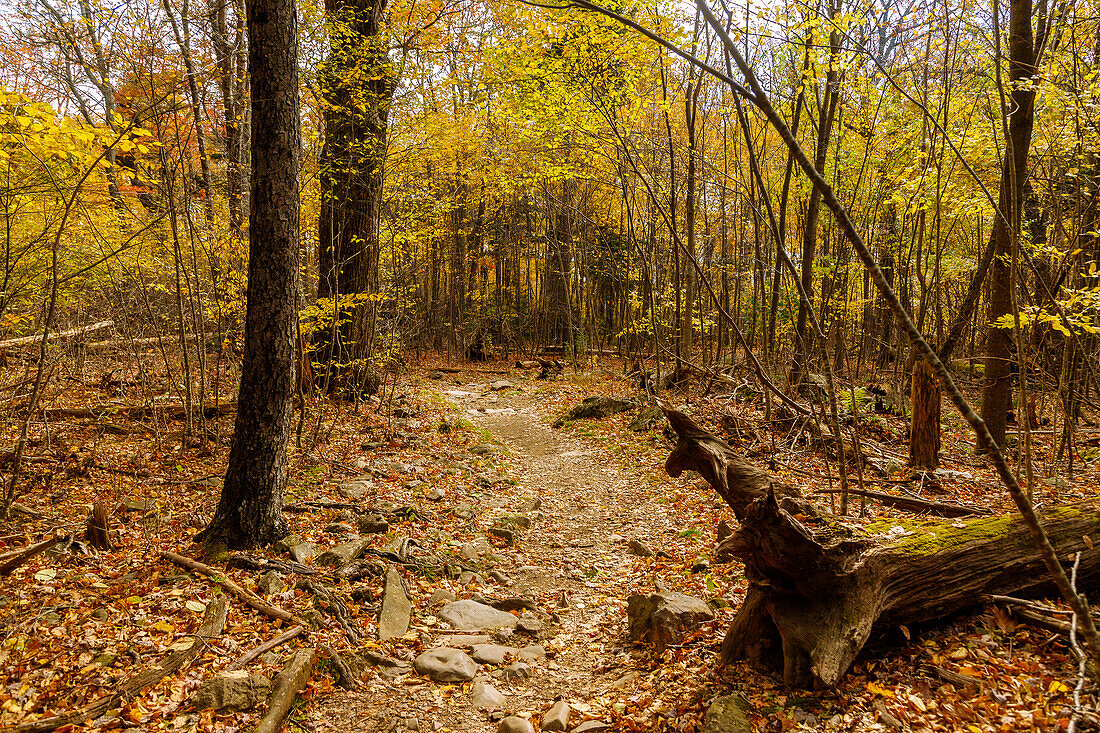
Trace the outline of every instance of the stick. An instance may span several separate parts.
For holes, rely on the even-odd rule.
[[[60,332],[48,334],[47,341],[52,341],[75,336],[79,336],[107,329],[113,327],[115,324],[114,320],[107,320],[95,324]],[[0,349],[16,346],[35,344],[40,343],[43,337],[40,333],[39,335],[17,338],[0,341]]]
[[[315,650],[308,648],[298,650],[292,659],[280,673],[275,681],[275,688],[269,699],[268,710],[255,729],[253,733],[278,733],[282,727],[282,722],[292,706],[296,695],[305,687],[318,659]]]
[[[226,670],[230,671],[242,668],[244,666],[266,652],[278,647],[302,633],[306,628],[300,625],[292,628],[276,637],[265,642],[249,651],[227,666]]]
[[[867,497],[884,505],[915,512],[926,512],[945,517],[959,517],[992,514],[987,510],[950,503],[931,501],[914,497],[900,497],[876,491],[850,488],[849,493],[853,495]],[[814,493],[823,493],[828,494],[839,493],[839,489],[824,489]]]
[[[117,687],[115,692],[100,699],[93,703],[64,714],[19,725],[5,730],[15,733],[46,733],[67,725],[77,725],[96,718],[124,701],[132,698],[143,689],[158,682],[165,677],[176,672],[205,648],[207,640],[219,636],[224,626],[228,611],[228,604],[224,598],[217,598],[208,605],[202,622],[190,646],[174,653],[162,663],[132,677]]]
[[[247,605],[271,618],[303,626],[309,626],[306,622],[285,610],[266,602],[254,593],[242,587],[212,567],[169,551],[161,551],[160,556],[171,561],[184,568],[207,576],[224,589],[236,596]]]
[[[158,415],[168,419],[179,419],[185,417],[187,413],[186,406],[177,404],[155,405],[129,405],[107,404],[85,408],[48,408],[41,411],[42,417],[47,419],[68,417],[75,418],[95,418],[117,416],[136,418]],[[205,418],[211,418],[234,411],[238,408],[236,401],[204,406],[202,411]]]
[[[0,576],[8,575],[12,571],[34,556],[48,549],[56,544],[61,540],[60,536],[56,535],[51,538],[18,551],[12,556],[3,558],[0,564]]]

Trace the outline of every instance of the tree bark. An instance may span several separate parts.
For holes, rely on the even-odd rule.
[[[909,448],[909,465],[914,468],[932,469],[939,468],[941,396],[940,386],[930,365],[924,359],[917,359],[913,365],[911,385],[911,416]]]
[[[300,136],[295,4],[289,0],[247,0],[250,82],[255,124],[252,140],[251,209],[249,239],[249,267],[243,361],[234,434],[221,498],[209,525],[198,537],[208,556],[218,556],[226,549],[240,549],[269,544],[287,533],[281,510],[286,482],[286,448],[289,437],[293,391],[297,310],[299,200],[297,182]]]
[[[321,195],[318,240],[318,301],[323,301],[322,312],[327,314],[312,336],[313,358],[322,365],[316,376],[329,393],[352,396],[377,392],[378,376],[371,363],[377,309],[375,296],[379,287],[379,227],[389,108],[396,83],[380,31],[387,0],[326,0],[325,8],[329,29],[330,52],[321,71],[321,91],[324,102],[324,143],[321,153]]]
[[[1019,229],[1019,216],[1027,173],[1027,162],[1033,129],[1035,91],[1027,81],[1034,74],[1035,52],[1032,25],[1032,0],[1011,0],[1009,38],[1009,75],[1012,88],[1009,106],[1005,159],[1003,164],[999,198],[999,215],[995,215],[993,233],[995,248],[990,273],[989,320],[991,324],[986,337],[986,366],[980,415],[985,422],[992,440],[1000,446],[1004,444],[1008,411],[1012,396],[1012,335],[1009,329],[995,325],[999,319],[1012,311],[1012,299],[1010,265],[1016,233]],[[977,449],[984,452],[989,447],[979,442]]]
[[[709,433],[681,412],[661,405],[680,438],[665,467],[674,478],[686,470],[697,470],[731,507],[742,525],[719,545],[717,554],[742,559],[750,586],[723,642],[722,663],[745,660],[782,671],[785,683],[797,687],[836,685],[872,635],[905,624],[935,621],[980,605],[987,594],[1035,593],[1055,589],[1022,519],[1010,517],[924,521],[886,520],[858,528],[834,520],[798,498],[798,491],[739,458],[725,442]],[[1100,583],[1100,548],[1086,538],[1100,531],[1100,508],[1086,506],[1048,509],[1043,522],[1057,555],[1067,557],[1082,553],[1076,586],[1083,591]]]

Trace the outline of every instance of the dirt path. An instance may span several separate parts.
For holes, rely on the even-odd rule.
[[[573,709],[567,731],[591,720],[582,730],[601,730],[595,721],[610,722],[610,698],[640,676],[632,668],[643,653],[631,648],[626,635],[625,608],[636,560],[627,552],[626,539],[635,538],[648,543],[656,505],[647,500],[644,470],[622,468],[597,441],[566,436],[544,424],[528,394],[520,392],[504,397],[467,387],[447,393],[447,399],[461,407],[469,420],[505,446],[510,482],[497,484],[488,494],[482,525],[487,525],[494,510],[514,512],[537,496],[542,506],[531,512],[533,527],[519,534],[511,548],[494,548],[496,569],[508,576],[511,585],[471,586],[458,593],[459,599],[477,593],[496,598],[520,596],[532,599],[548,617],[536,643],[545,646],[547,658],[531,663],[530,677],[512,680],[501,668],[482,664],[478,675],[506,696],[503,712],[531,718],[535,725],[556,699],[565,699]],[[317,730],[403,731],[408,730],[496,731],[501,713],[477,709],[471,703],[467,685],[438,685],[411,673],[388,680],[376,675],[354,692],[338,695],[314,714]],[[425,629],[428,588],[414,599],[413,628]],[[436,645],[448,631],[438,628],[420,632],[423,649]],[[500,642],[518,647],[535,641],[515,636]]]

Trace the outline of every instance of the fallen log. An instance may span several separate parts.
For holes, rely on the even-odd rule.
[[[274,690],[269,699],[268,711],[255,728],[255,733],[275,733],[282,729],[282,722],[292,707],[296,696],[307,684],[317,661],[316,651],[312,649],[299,649],[275,680]]]
[[[115,324],[114,320],[107,320],[86,326],[63,331],[50,333],[47,337],[47,341],[53,341],[68,338],[81,336],[112,328]],[[9,339],[0,342],[0,349],[17,346],[36,344],[42,341],[42,334],[32,336]]]
[[[782,671],[784,682],[793,687],[834,686],[846,672],[872,634],[903,625],[935,622],[978,606],[989,595],[1033,595],[1054,589],[1023,520],[1015,516],[923,521],[886,519],[859,528],[818,512],[798,497],[798,491],[741,459],[725,442],[706,431],[683,413],[661,405],[680,439],[665,465],[673,478],[686,470],[697,470],[731,507],[742,524],[719,545],[718,552],[741,559],[750,586],[722,644],[721,663],[744,660]],[[1082,553],[1076,587],[1085,591],[1100,584],[1100,547],[1093,548],[1092,537],[1100,537],[1100,507],[1086,504],[1046,509],[1041,518],[1056,554],[1068,561],[1078,552]]]
[[[66,418],[92,418],[96,419],[113,416],[122,416],[133,419],[158,415],[166,419],[183,419],[187,414],[186,405],[174,404],[152,405],[133,405],[105,404],[92,407],[80,408],[63,407],[59,408],[47,408],[40,411],[44,419]],[[204,417],[210,418],[236,411],[237,402],[227,402],[205,405],[202,409]],[[193,413],[198,414],[198,406],[193,406]]]

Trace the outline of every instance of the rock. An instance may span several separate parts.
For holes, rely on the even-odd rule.
[[[354,534],[354,529],[348,522],[332,522],[325,527],[325,531],[330,534],[339,535],[347,535]]]
[[[272,570],[265,573],[259,578],[257,585],[261,592],[265,595],[273,595],[281,592],[284,588],[284,583],[282,578],[277,571]]]
[[[456,600],[455,594],[444,589],[440,589],[436,588],[432,593],[429,600],[429,606],[433,607],[440,604],[450,602]]]
[[[439,611],[438,617],[456,629],[471,631],[483,631],[501,629],[513,629],[517,626],[519,619],[511,614],[471,600],[463,600],[450,603]]]
[[[444,373],[439,371],[433,371],[428,374],[428,379],[438,380],[442,380],[444,377]]]
[[[457,583],[462,586],[466,586],[471,583],[475,583],[479,585],[483,584],[481,577],[471,571],[464,571],[458,576]]]
[[[477,515],[477,511],[469,504],[464,503],[456,506],[452,509],[452,513],[456,518],[468,521],[473,520]]]
[[[740,697],[731,695],[716,697],[711,703],[705,715],[704,733],[751,733],[752,726],[743,708],[745,703]]]
[[[532,497],[522,501],[517,510],[522,513],[527,513],[536,511],[542,508],[542,501],[540,497]]]
[[[496,582],[506,586],[512,585],[512,582],[510,578],[499,570],[492,570],[487,573],[488,577]]]
[[[657,406],[647,406],[641,410],[629,424],[628,429],[635,432],[641,432],[649,430],[656,426],[663,418],[663,412]]]
[[[437,682],[464,682],[473,679],[477,671],[477,666],[473,659],[460,650],[448,647],[439,647],[422,653],[413,661],[413,667],[416,672]]]
[[[434,487],[426,493],[426,498],[430,501],[437,502],[442,500],[446,495],[445,489],[438,487]]]
[[[504,514],[497,519],[497,525],[512,525],[521,529],[528,530],[532,525],[532,518],[524,514]]]
[[[491,527],[488,531],[490,535],[503,540],[509,545],[513,544],[515,535],[515,532],[511,529],[503,527]]]
[[[654,554],[652,550],[639,540],[636,539],[632,539],[628,541],[627,547],[629,552],[634,555],[640,557],[652,557]]]
[[[291,548],[301,543],[302,541],[301,537],[296,534],[289,534],[275,542],[274,546],[277,551],[289,553]]]
[[[472,647],[477,645],[490,643],[491,639],[490,635],[478,634],[456,634],[440,637],[438,641],[441,646],[458,647]]]
[[[349,499],[363,499],[374,487],[374,482],[364,477],[360,477],[337,485],[337,492],[342,496]]]
[[[381,514],[374,513],[363,515],[358,518],[358,525],[359,531],[365,534],[383,534],[389,531],[389,524]]]
[[[302,564],[306,564],[315,557],[317,556],[318,550],[317,546],[311,542],[301,542],[289,548],[289,553],[295,562]]]
[[[609,729],[610,725],[602,721],[591,720],[582,723],[573,729],[572,733],[587,733],[590,731],[596,731]]]
[[[649,595],[634,595],[629,597],[627,611],[631,638],[639,641],[648,637],[649,642],[654,645],[658,653],[664,650],[668,645],[677,643],[698,624],[713,619],[714,613],[708,604],[699,599],[679,593],[658,593]]]
[[[480,559],[480,554],[477,547],[471,543],[465,543],[460,546],[459,553],[464,559],[477,563]]]
[[[498,666],[504,664],[506,658],[516,656],[517,652],[515,648],[494,644],[478,644],[473,646],[471,655],[474,660],[480,663]]]
[[[700,556],[702,557],[696,558],[691,567],[691,572],[696,573],[707,572],[710,568],[710,563],[708,558]]]
[[[515,388],[513,383],[507,380],[497,380],[490,383],[490,389],[493,391],[502,391],[508,389],[513,389]]]
[[[517,623],[517,631],[533,636],[537,636],[543,630],[544,626],[542,621],[534,617],[526,616],[520,618]]]
[[[502,676],[507,681],[514,681],[526,678],[530,676],[530,667],[526,662],[516,661],[506,667],[502,671]]]
[[[529,662],[536,662],[546,658],[546,651],[544,647],[540,645],[528,645],[518,650],[515,655],[518,660]]]
[[[554,421],[553,427],[560,428],[568,421],[580,419],[598,419],[635,408],[635,403],[630,400],[604,396],[588,397],[580,404],[572,408],[564,415]]]
[[[411,604],[406,594],[402,578],[396,569],[391,566],[387,570],[378,627],[379,639],[386,640],[399,637],[405,634],[408,630],[411,617]]]
[[[120,511],[124,513],[137,512],[149,512],[155,510],[155,501],[150,499],[126,499],[121,502]]]
[[[535,733],[533,726],[528,720],[517,716],[510,716],[502,719],[497,729],[498,733]]]
[[[485,456],[496,452],[496,448],[494,446],[487,444],[478,444],[471,447],[469,451],[472,455]]]
[[[318,564],[333,566],[342,566],[347,564],[358,557],[368,548],[370,541],[363,538],[359,538],[336,546],[322,553],[318,560]]]
[[[563,700],[559,700],[543,715],[540,727],[542,731],[559,731],[563,732],[567,730],[568,720],[571,710],[567,702]]]
[[[250,675],[246,670],[220,672],[213,678],[205,681],[195,690],[190,699],[191,704],[199,710],[212,708],[220,712],[234,712],[248,710],[266,698],[271,688],[271,682],[266,678],[257,674]]]
[[[506,704],[506,697],[494,687],[490,684],[478,681],[473,683],[470,692],[470,702],[476,707],[480,709],[490,710],[503,709]]]

